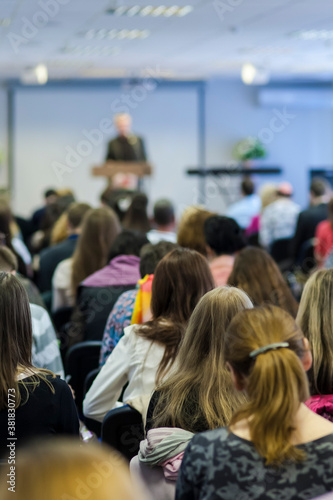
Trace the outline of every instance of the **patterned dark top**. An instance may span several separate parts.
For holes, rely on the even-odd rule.
[[[288,500],[304,500],[311,499],[329,492],[333,491],[333,434],[299,446],[306,451],[307,459],[300,463],[289,463],[277,468],[265,467],[263,458],[256,451],[252,443],[233,434],[228,434],[226,427],[196,435],[191,441],[186,450],[177,483],[176,500],[265,500],[269,499]]]

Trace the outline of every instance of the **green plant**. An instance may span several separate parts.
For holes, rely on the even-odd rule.
[[[235,145],[233,153],[236,159],[243,161],[265,157],[267,153],[263,145],[258,138],[250,137],[247,138],[240,141]]]

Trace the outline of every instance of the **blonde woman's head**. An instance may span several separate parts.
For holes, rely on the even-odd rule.
[[[77,440],[54,438],[34,443],[17,453],[15,476],[15,495],[7,489],[10,485],[0,486],[0,499],[9,500],[15,497],[15,500],[67,500],[71,499],[108,500],[144,500],[137,488],[132,482],[126,465],[122,457],[115,452],[100,445],[81,445]]]
[[[309,372],[310,387],[313,394],[333,394],[333,269],[316,271],[309,279],[304,288],[298,312],[296,319],[297,323],[310,343],[313,356],[313,365]]]

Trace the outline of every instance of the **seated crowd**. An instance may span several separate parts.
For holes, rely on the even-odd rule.
[[[230,205],[225,215],[214,213],[201,206],[187,207],[178,222],[170,200],[157,200],[149,217],[149,201],[145,193],[106,189],[102,194],[98,209],[76,200],[72,191],[50,189],[45,192],[45,204],[28,219],[13,216],[8,199],[0,199],[0,499],[38,499],[143,500],[314,499],[333,492],[333,198],[326,182],[318,177],[311,181],[309,207],[304,211],[292,200],[293,190],[289,183],[263,186],[257,196],[252,180],[245,177],[241,185],[241,199]]]

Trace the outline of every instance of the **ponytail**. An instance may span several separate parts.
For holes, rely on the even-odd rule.
[[[307,377],[300,358],[304,355],[303,334],[289,314],[279,308],[270,306],[266,308],[249,310],[240,313],[232,322],[227,332],[226,343],[226,359],[238,374],[242,375],[246,381],[246,391],[249,398],[249,402],[235,413],[230,423],[231,426],[244,419],[248,420],[250,438],[259,454],[265,458],[267,465],[279,465],[287,460],[298,462],[305,458],[304,452],[292,444],[292,434],[295,430],[294,423],[295,416],[301,403],[309,399],[309,391]],[[287,342],[288,347],[268,350],[259,349],[275,342]],[[258,349],[260,352],[252,359],[249,354]]]

